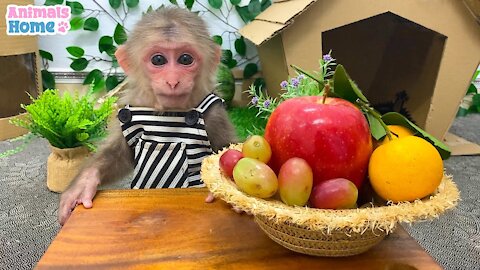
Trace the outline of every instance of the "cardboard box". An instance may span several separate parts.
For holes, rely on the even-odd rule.
[[[355,80],[375,108],[406,112],[420,127],[440,139],[444,138],[454,119],[460,103],[463,98],[480,61],[480,28],[467,5],[462,1],[430,0],[406,0],[289,0],[276,1],[253,21],[239,31],[242,35],[257,45],[263,72],[269,93],[275,96],[280,92],[280,81],[296,75],[290,65],[296,65],[308,70],[318,70],[318,60],[331,50],[334,58],[345,67],[351,78]]]
[[[480,23],[480,0],[463,0],[465,4],[477,21],[478,22]]]
[[[41,92],[42,88],[40,61],[41,60],[38,51],[38,40],[36,36],[10,36],[6,34],[6,20],[2,19],[0,22],[0,140],[8,139],[25,134],[27,130],[19,128],[9,124],[9,120],[23,112],[19,104],[30,104],[29,94],[35,97]],[[24,5],[34,4],[32,0],[16,0],[12,1],[2,1],[0,4],[0,14],[6,14],[6,9],[8,4]]]

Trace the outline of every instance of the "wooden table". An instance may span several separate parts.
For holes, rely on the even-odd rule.
[[[346,258],[328,258],[308,256],[290,251],[270,240],[255,223],[250,215],[234,213],[224,201],[217,200],[212,204],[203,203],[208,191],[204,189],[161,189],[157,190],[123,190],[101,191],[97,194],[92,210],[77,207],[37,265],[37,269],[62,269],[71,268],[94,269],[241,269],[385,269],[393,270],[422,269],[442,269],[401,227],[375,247],[366,253]]]

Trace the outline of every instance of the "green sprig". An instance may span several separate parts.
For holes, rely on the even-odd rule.
[[[108,97],[97,109],[92,94],[92,88],[86,95],[80,96],[77,94],[72,95],[66,91],[63,95],[60,95],[58,90],[45,90],[39,97],[35,99],[31,96],[32,103],[28,105],[20,105],[27,111],[27,120],[17,119],[10,120],[12,124],[28,129],[32,134],[47,139],[51,145],[60,148],[70,148],[82,146],[86,146],[92,150],[96,150],[93,143],[105,137],[106,133],[106,126],[109,115],[113,112],[114,108],[115,97]]]

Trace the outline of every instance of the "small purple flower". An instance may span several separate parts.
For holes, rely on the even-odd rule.
[[[297,78],[292,78],[291,83],[295,88],[298,87],[298,86],[300,82]]]
[[[282,81],[280,84],[280,85],[282,89],[286,89],[288,85],[288,82],[286,81]]]
[[[263,105],[264,105],[265,108],[268,108],[269,107],[271,103],[270,100],[265,100]]]
[[[252,104],[255,105],[258,103],[259,98],[256,96],[254,96],[251,101]]]
[[[302,74],[301,73],[298,77],[297,75],[297,79],[300,81],[304,79],[306,77]]]
[[[324,56],[323,54],[323,60],[326,62],[334,60],[333,59],[330,54],[325,54]]]

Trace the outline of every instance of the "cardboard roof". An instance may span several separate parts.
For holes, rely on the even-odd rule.
[[[304,11],[312,4],[318,0],[300,0],[290,1],[288,0],[281,2],[274,1],[271,6],[261,13],[255,19],[240,30],[240,34],[251,41],[257,46],[272,38],[277,34],[284,30],[288,26],[293,23],[295,17],[299,15]]]

